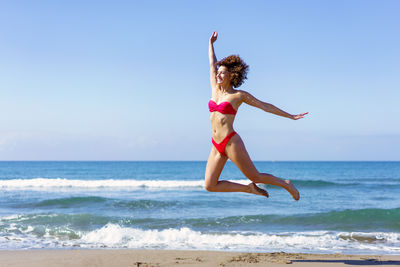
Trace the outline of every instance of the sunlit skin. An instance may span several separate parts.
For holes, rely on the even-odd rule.
[[[257,170],[252,161],[239,134],[235,134],[229,141],[225,149],[226,156],[219,153],[216,148],[212,145],[211,151],[207,163],[205,175],[205,187],[208,191],[215,192],[244,192],[269,197],[268,192],[260,188],[255,184],[267,184],[281,187],[287,190],[296,201],[300,199],[300,194],[296,188],[289,180],[285,180],[266,173],[261,173]],[[212,91],[212,98],[217,104],[228,101],[236,111],[240,106],[243,103],[253,106],[273,114],[295,120],[303,118],[307,113],[292,115],[278,108],[273,105],[259,100],[246,91],[234,89],[231,84],[231,74],[226,66],[219,66],[217,70],[216,64],[217,60],[215,54],[213,45],[217,38],[217,32],[213,32],[210,38],[209,43],[210,80]],[[234,130],[233,126],[235,115],[227,114],[223,114],[219,112],[212,112],[210,116],[212,132],[212,138],[218,143]],[[220,175],[228,159],[229,158],[251,182],[247,185],[240,184],[224,180],[219,181]]]

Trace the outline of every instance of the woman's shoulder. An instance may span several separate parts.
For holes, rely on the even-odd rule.
[[[237,97],[241,99],[241,100],[248,96],[250,94],[246,91],[242,90],[236,90],[235,95],[236,93]]]
[[[233,101],[231,102],[237,103],[235,104],[239,107],[244,101],[245,103],[245,100],[248,94],[246,91],[242,90],[235,90],[233,99],[232,99]]]

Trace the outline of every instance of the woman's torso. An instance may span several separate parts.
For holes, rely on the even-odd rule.
[[[241,103],[240,98],[239,92],[235,90],[235,92],[231,93],[227,93],[223,94],[218,92],[214,93],[211,100],[214,101],[216,105],[220,105],[218,109],[222,109],[221,111],[214,111],[210,113],[210,117],[212,132],[212,138],[217,142],[223,140],[227,135],[233,131],[233,125],[235,117],[235,114],[223,114],[226,113],[233,113],[233,110],[237,111]],[[223,110],[221,106],[224,106]],[[228,104],[223,102],[228,102]]]

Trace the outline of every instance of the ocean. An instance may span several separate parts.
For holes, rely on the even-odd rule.
[[[272,186],[261,186],[270,193],[270,198],[242,193],[212,193],[203,189],[206,162],[191,162],[67,161],[0,161],[0,250],[40,249],[93,249],[104,248],[211,250],[226,251],[332,253],[361,254],[400,254],[400,162],[254,162],[259,171],[273,174],[292,181],[300,191],[301,199],[297,202],[283,189]],[[245,183],[249,182],[232,162],[228,162],[220,178]]]

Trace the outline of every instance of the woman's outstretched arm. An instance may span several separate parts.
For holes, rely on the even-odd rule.
[[[210,82],[212,87],[215,88],[217,84],[216,81],[216,71],[217,73],[216,67],[217,59],[215,55],[213,44],[217,39],[218,34],[216,33],[218,32],[214,31],[209,40],[209,55],[210,73]]]
[[[296,115],[292,115],[282,110],[271,104],[264,102],[261,101],[256,98],[249,93],[244,91],[241,91],[242,96],[243,98],[243,102],[244,102],[249,105],[259,108],[267,112],[280,116],[288,118],[295,120],[297,120],[304,117],[308,112]]]

